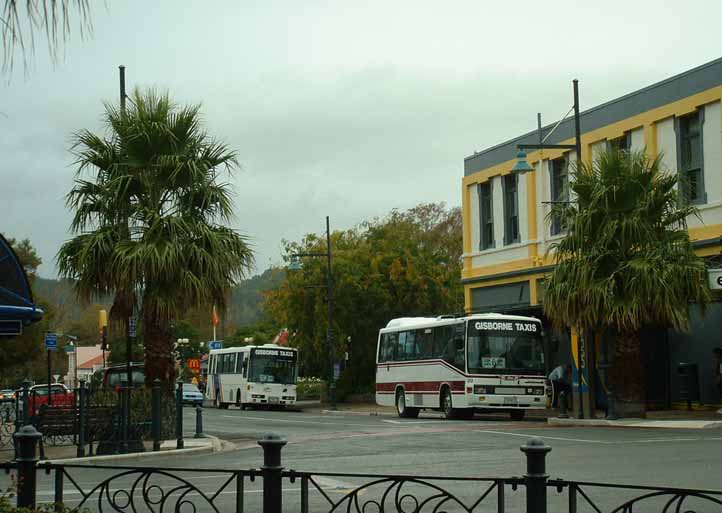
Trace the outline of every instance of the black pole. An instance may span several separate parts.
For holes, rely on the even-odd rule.
[[[264,463],[261,469],[263,473],[263,513],[282,513],[282,478],[281,451],[287,442],[278,435],[270,433],[264,435],[257,443],[263,448],[264,454]]]
[[[30,387],[30,380],[25,380],[22,384],[23,389],[22,394],[22,406],[23,410],[22,415],[22,425],[25,426],[29,424],[30,412],[30,407],[29,403],[30,395],[29,391]]]
[[[528,441],[525,445],[520,448],[525,454],[527,459],[527,471],[524,477],[526,490],[526,513],[547,513],[547,483],[546,464],[545,460],[547,453],[551,451],[550,447],[546,446],[542,440],[537,437]]]
[[[182,391],[183,385],[180,381],[177,383],[176,396],[176,426],[175,431],[177,442],[176,449],[184,449],[183,430],[183,414]]]
[[[119,68],[120,90],[120,104],[121,112],[124,113],[126,108],[126,99],[125,76],[125,66],[120,64]]]
[[[122,378],[119,391],[120,411],[120,437],[119,450],[120,454],[126,454],[128,451],[128,425],[127,421],[129,417],[127,410],[129,406],[126,400],[127,396],[126,391],[128,385],[126,380]]]
[[[18,452],[18,457],[16,458],[18,475],[17,484],[17,507],[31,510],[35,510],[36,500],[37,476],[37,445],[42,436],[32,425],[26,425],[18,432],[14,434],[15,441]]]
[[[47,349],[47,364],[48,374],[47,372],[48,378],[48,405],[51,406],[52,404],[52,398],[51,381],[52,377],[51,370],[51,351]]]
[[[155,379],[153,383],[152,394],[152,425],[153,451],[159,451],[161,443],[161,382],[159,379]]]
[[[331,411],[337,408],[336,402],[336,387],[333,342],[333,330],[332,326],[333,316],[333,294],[332,255],[329,216],[326,216],[327,255],[327,292],[328,314],[327,346],[329,373],[329,399]]]
[[[87,406],[85,397],[86,393],[85,381],[80,381],[78,391],[78,436],[77,457],[85,457],[85,438],[86,424]]]
[[[579,105],[578,79],[573,79],[573,86],[574,110],[575,138],[576,168],[577,173],[581,169],[582,163],[582,156],[581,133]],[[584,419],[584,370],[586,362],[583,361],[586,356],[584,333],[578,333],[579,339],[579,401],[580,407],[579,418]]]

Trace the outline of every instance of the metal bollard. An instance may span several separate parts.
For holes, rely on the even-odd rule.
[[[17,507],[34,510],[36,505],[37,473],[37,445],[42,436],[32,425],[26,425],[14,434],[14,438],[18,452],[18,457],[16,458],[18,475],[17,484]]]
[[[153,383],[152,392],[152,425],[153,451],[159,451],[161,443],[161,382],[159,379],[155,379]]]
[[[183,406],[182,397],[183,383],[179,381],[177,384],[176,395],[176,427],[175,432],[177,441],[176,448],[179,449],[184,449],[183,430]]]
[[[546,464],[545,460],[547,453],[551,451],[551,447],[546,446],[544,442],[539,438],[535,438],[528,441],[525,445],[520,448],[525,454],[527,459],[527,471],[524,477],[525,481],[527,506],[526,513],[547,513],[547,483]]]
[[[263,473],[263,513],[282,513],[282,480],[281,451],[287,442],[278,435],[270,433],[263,436],[257,443],[263,448],[264,454],[264,463],[261,469]]]
[[[196,405],[196,426],[194,438],[203,438],[203,424],[202,419],[203,409],[200,405]]]
[[[568,411],[568,401],[567,392],[563,390],[559,395],[559,404],[560,410],[559,417],[564,419],[569,418]]]

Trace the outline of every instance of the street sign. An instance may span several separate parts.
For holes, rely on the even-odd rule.
[[[187,360],[187,366],[189,370],[195,373],[200,373],[201,366],[201,362],[200,359],[196,358],[192,358]]]
[[[66,345],[65,348],[66,353],[74,353],[75,351],[75,345],[71,343],[71,344]]]
[[[208,344],[209,349],[213,350],[216,349],[222,349],[223,347],[223,342],[221,341],[210,341]]]
[[[0,336],[6,335],[11,336],[21,335],[23,330],[22,321],[18,320],[0,320]]]
[[[715,290],[722,290],[722,269],[708,269],[708,281],[710,289]]]
[[[137,320],[135,316],[130,316],[129,319],[128,330],[128,334],[131,338],[135,338],[137,333]]]
[[[334,379],[337,380],[340,378],[341,369],[340,368],[340,364],[338,363],[334,363]]]
[[[51,351],[55,351],[58,347],[58,343],[57,334],[49,332],[46,332],[45,337],[45,345],[47,350]]]

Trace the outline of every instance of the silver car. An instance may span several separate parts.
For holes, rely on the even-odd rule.
[[[182,395],[182,400],[184,404],[191,404],[203,406],[203,395],[197,386],[193,384],[189,384],[185,383],[187,384],[183,384]]]

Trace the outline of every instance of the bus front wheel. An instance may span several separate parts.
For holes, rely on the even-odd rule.
[[[417,418],[419,414],[420,410],[417,408],[406,407],[405,394],[403,390],[398,390],[396,396],[396,405],[397,413],[400,418]]]

